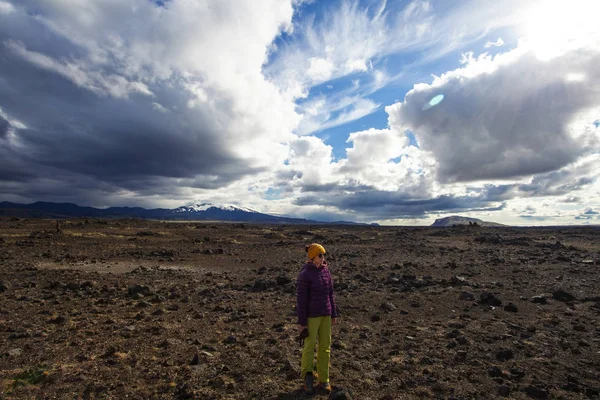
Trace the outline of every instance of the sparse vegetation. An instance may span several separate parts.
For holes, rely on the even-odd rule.
[[[40,364],[39,366],[28,368],[21,372],[15,376],[12,384],[13,388],[17,388],[21,386],[32,385],[36,385],[43,382],[49,375],[49,371],[48,371],[46,366]]]

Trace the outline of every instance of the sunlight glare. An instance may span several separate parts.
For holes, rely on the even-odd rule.
[[[598,29],[598,16],[600,12],[600,1],[580,0],[567,1],[561,0],[548,0],[537,2],[524,13],[521,30],[526,44],[535,54],[538,59],[546,61],[559,56],[571,50],[591,46],[598,48],[600,44],[600,29]]]

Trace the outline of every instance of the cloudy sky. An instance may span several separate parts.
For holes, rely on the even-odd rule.
[[[600,61],[599,2],[584,0],[463,0],[457,3],[440,0],[337,1],[301,0],[0,0],[0,200],[28,203],[36,201],[70,202],[93,207],[132,206],[173,208],[200,202],[235,204],[267,213],[325,220],[347,220],[385,224],[428,225],[441,216],[461,215],[514,225],[600,224]]]

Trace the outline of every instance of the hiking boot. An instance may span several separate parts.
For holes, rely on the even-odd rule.
[[[320,382],[317,384],[317,388],[321,391],[324,391],[328,393],[331,393],[332,389],[330,383],[328,382]]]
[[[304,388],[304,389],[307,393],[311,394],[313,393],[314,385],[314,378],[312,373],[307,373],[305,377]]]

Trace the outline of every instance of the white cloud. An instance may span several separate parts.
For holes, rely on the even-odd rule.
[[[288,165],[281,169],[284,171],[294,171],[294,177],[290,183],[299,188],[305,185],[321,185],[335,182],[334,167],[332,164],[332,147],[323,143],[319,138],[308,136],[296,139],[290,143],[290,152]]]
[[[162,113],[166,113],[171,112],[160,104],[155,102],[153,103],[152,104],[153,108],[157,111]]]
[[[352,133],[348,139],[348,143],[352,143],[352,147],[347,150],[347,158],[338,162],[339,173],[343,175],[345,180],[354,180],[357,185],[366,185],[371,186],[378,190],[389,191],[411,192],[416,196],[427,196],[432,181],[422,173],[424,161],[428,158],[414,147],[409,147],[409,141],[405,134],[389,129],[378,130],[373,128],[366,131]]]
[[[395,15],[388,15],[385,1],[381,2],[379,8],[374,11],[366,7],[361,7],[357,1],[343,0],[337,8],[330,6],[324,16],[325,20],[317,24],[314,19],[308,18],[298,23],[294,30],[295,34],[290,43],[279,48],[273,59],[267,67],[268,74],[282,87],[296,86],[298,83],[304,87],[309,87],[327,80],[354,73],[369,71],[371,59],[416,45],[424,37],[426,29],[431,21],[428,2],[414,1],[401,12]]]
[[[555,170],[572,162],[588,152],[598,150],[598,136],[595,132],[592,115],[599,113],[600,95],[600,74],[596,66],[600,61],[600,52],[594,50],[571,52],[547,62],[540,61],[528,51],[520,48],[494,57],[486,55],[476,58],[470,54],[464,67],[435,78],[431,84],[417,84],[406,96],[405,101],[385,108],[390,115],[390,125],[398,130],[407,129],[413,131],[421,147],[433,153],[436,159],[438,178],[445,182],[518,177]],[[584,71],[590,82],[564,82],[565,74],[573,70]],[[437,106],[424,110],[423,105],[441,93],[445,98]]]
[[[306,73],[312,80],[317,81],[327,81],[332,77],[335,67],[332,62],[326,59],[322,58],[314,57],[309,58],[309,67]]]
[[[300,135],[307,135],[316,132],[345,124],[356,120],[366,116],[376,111],[381,105],[367,99],[343,98],[337,103],[326,105],[324,98],[318,98],[303,106],[304,115],[296,131]],[[340,109],[341,111],[334,113]]]
[[[3,111],[1,107],[0,108],[0,118],[4,119],[5,120],[13,127],[17,129],[27,129],[27,126],[18,120],[14,119],[9,116]]]
[[[489,41],[485,43],[484,48],[497,47],[503,46],[504,44],[504,42],[502,38],[500,36],[496,42]]]
[[[12,13],[15,12],[15,9],[13,5],[4,1],[0,1],[0,14],[5,14],[7,15]]]

